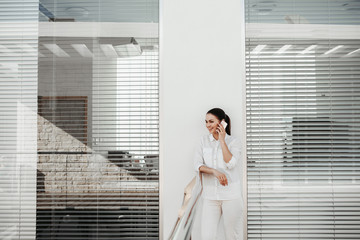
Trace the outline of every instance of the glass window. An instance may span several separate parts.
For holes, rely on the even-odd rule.
[[[247,92],[247,149],[248,195],[248,239],[341,239],[360,238],[358,216],[360,212],[358,208],[360,180],[359,138],[360,76],[360,44],[357,30],[360,23],[357,4],[353,1],[259,1],[247,0],[246,5],[246,70]]]
[[[8,217],[0,220],[10,219],[5,225],[0,224],[0,238],[45,239],[159,239],[159,161],[158,47],[158,0],[114,1],[56,1],[52,0],[32,1],[28,0],[1,3],[1,21],[4,30],[0,32],[0,70],[2,74],[0,107],[5,113],[1,123],[0,148],[5,150],[1,156],[0,171],[0,191],[6,193],[0,199],[1,205],[6,206],[0,212]]]

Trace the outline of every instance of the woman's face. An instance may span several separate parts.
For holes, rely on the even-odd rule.
[[[220,122],[217,118],[217,117],[209,113],[210,114],[206,114],[206,118],[205,120],[206,124],[206,128],[208,129],[211,134],[217,134],[216,130],[218,126],[218,125]]]

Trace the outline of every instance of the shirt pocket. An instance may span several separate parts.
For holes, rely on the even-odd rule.
[[[214,149],[210,148],[203,148],[203,155],[204,161],[207,166],[212,167],[213,163],[212,162],[212,150]]]

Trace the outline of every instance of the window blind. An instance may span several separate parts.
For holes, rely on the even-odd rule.
[[[38,44],[37,31],[38,13],[37,15],[38,2],[31,0],[14,1],[1,1],[0,14],[0,127],[0,239],[34,239],[35,235],[36,199],[35,189],[36,185],[36,116],[37,106],[36,102],[37,94],[37,48]]]
[[[107,38],[45,38],[40,38],[39,46],[40,52],[44,57],[40,57],[39,68],[38,129],[38,151],[37,234],[37,239],[158,239],[159,234],[158,179],[158,62],[157,39]],[[65,52],[59,55],[60,50],[54,50],[56,45]],[[115,49],[118,43],[122,43],[113,53],[110,49]]]
[[[292,37],[281,31],[281,26],[265,25],[274,21],[274,17],[286,25],[287,21],[283,18],[288,13],[301,14],[297,17],[308,16],[313,12],[318,12],[317,18],[307,22],[309,30],[312,23],[319,23],[315,20],[325,18],[333,23],[340,24],[346,23],[345,12],[341,12],[340,5],[333,6],[321,1],[312,2],[305,6],[302,1],[276,1],[267,14],[260,15],[258,10],[254,9],[258,1],[246,1],[247,32],[246,45],[247,121],[247,154],[248,190],[248,239],[359,239],[360,201],[360,148],[360,119],[360,57],[359,53],[360,45],[358,39],[316,38],[310,36]],[[250,35],[251,23],[264,24],[263,28],[274,27],[272,36]],[[321,15],[320,7],[328,11],[335,11],[334,15]],[[301,28],[295,24],[292,28]],[[301,5],[303,9],[294,7]],[[291,4],[281,8],[286,3]]]
[[[159,204],[158,87],[158,38],[152,23],[158,21],[158,1],[144,1],[88,1],[77,3],[69,1],[24,1],[1,1],[0,6],[0,108],[2,113],[0,119],[0,239],[159,239]],[[93,29],[93,33],[76,33],[72,28],[72,22],[78,22],[77,27],[81,25],[86,29]],[[46,33],[38,34],[39,21],[52,23],[42,25]],[[66,31],[58,31],[58,21]],[[125,31],[112,30],[116,25]],[[96,23],[90,28],[92,22]]]

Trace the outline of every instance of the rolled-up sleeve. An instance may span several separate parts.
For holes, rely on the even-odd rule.
[[[197,173],[199,172],[199,168],[204,165],[205,165],[203,157],[203,145],[202,140],[201,140],[198,145],[196,149],[195,148],[194,159],[194,168]]]
[[[231,143],[229,147],[229,148],[230,153],[231,151],[232,157],[228,163],[225,163],[226,168],[229,169],[233,169],[237,164],[240,159],[241,155],[241,144],[240,142],[236,137]]]

